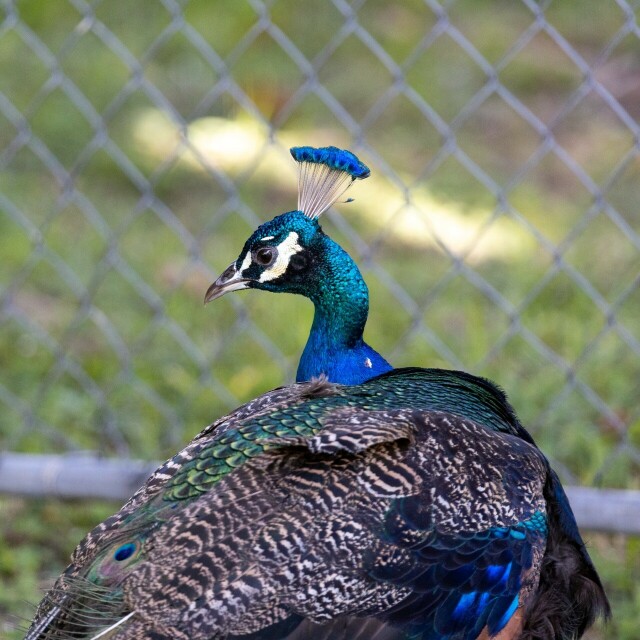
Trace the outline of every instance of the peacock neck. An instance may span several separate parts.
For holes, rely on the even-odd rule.
[[[307,294],[316,307],[310,334],[298,367],[297,381],[305,381],[323,374],[331,381],[342,384],[358,384],[392,368],[379,354],[364,342],[363,335],[369,308],[368,289],[355,263],[336,243],[324,235],[322,251],[317,253],[320,264],[315,272],[324,275]]]

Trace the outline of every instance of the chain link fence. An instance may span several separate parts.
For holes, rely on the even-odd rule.
[[[3,490],[34,494],[56,491],[51,482],[25,488],[40,467],[36,454],[60,454],[57,470],[85,470],[72,481],[80,495],[111,482],[81,457],[88,452],[126,463],[168,457],[212,419],[262,391],[291,380],[311,322],[311,307],[302,299],[264,293],[234,294],[204,309],[201,301],[208,284],[237,256],[245,239],[259,223],[295,206],[295,168],[287,153],[288,146],[334,144],[352,149],[372,168],[372,178],[353,187],[354,203],[336,207],[326,216],[325,229],[355,256],[371,289],[372,306],[367,339],[395,364],[462,368],[498,380],[566,483],[607,488],[640,488],[640,411],[637,400],[640,375],[640,57],[637,1],[537,1],[334,0],[330,2],[162,0],[158,2],[51,0],[47,2],[2,1],[0,100],[0,428],[5,454]],[[589,494],[589,501],[604,508],[603,494]]]

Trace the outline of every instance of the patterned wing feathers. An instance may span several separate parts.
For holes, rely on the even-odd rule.
[[[248,621],[271,622],[272,608],[260,606],[260,601],[279,602],[287,610],[319,623],[341,616],[371,614],[409,628],[422,628],[431,620],[447,635],[470,627],[476,635],[486,625],[497,631],[517,608],[522,575],[531,567],[531,549],[544,543],[544,536],[528,529],[520,536],[519,522],[544,507],[541,495],[541,465],[530,447],[527,473],[522,457],[513,457],[525,486],[506,488],[491,464],[473,466],[487,453],[508,455],[512,438],[498,435],[490,451],[474,452],[478,436],[488,437],[481,427],[445,414],[369,412],[337,411],[316,436],[278,440],[278,445],[221,480],[202,505],[187,510],[190,522],[205,521],[224,534],[225,553],[209,556],[208,565],[219,568],[222,557],[228,560],[232,545],[238,549],[231,563],[234,573],[223,578],[224,570],[213,571],[207,581],[199,572],[199,583],[216,585],[197,596],[192,583],[186,600],[206,603],[196,620],[207,620],[206,627],[191,630],[197,633],[225,627],[225,616],[212,616],[209,601],[221,602],[227,612],[234,603],[232,633],[248,630]],[[395,509],[409,508],[412,501],[414,520],[404,522],[422,537],[420,545],[413,536],[409,548],[403,548],[404,538],[394,539],[385,526]],[[439,459],[444,449],[455,450],[454,462],[475,469],[475,474],[461,476]],[[215,522],[236,509],[240,520],[251,523],[240,537],[227,522],[215,527]],[[502,501],[483,514],[486,525],[472,519],[479,506],[496,499]],[[523,489],[539,495],[525,515],[521,506]],[[165,531],[163,537],[180,540],[180,533]],[[186,567],[174,573],[190,577],[194,572]],[[458,513],[459,503],[467,499],[469,508]],[[171,592],[176,598],[176,576],[172,576]],[[397,582],[389,568],[403,573]],[[252,501],[244,500],[247,490],[252,493]],[[198,555],[199,568],[208,564]],[[182,517],[180,526],[191,529]],[[168,589],[164,583],[157,597]]]
[[[283,628],[294,636],[301,620],[318,638],[341,619],[349,630],[373,623],[349,622],[357,616],[376,617],[381,640],[388,638],[381,624],[388,621],[419,637],[418,631],[434,624],[457,638],[475,638],[487,624],[494,632],[506,623],[524,588],[534,557],[544,545],[544,533],[533,520],[545,521],[541,487],[546,469],[535,449],[511,436],[493,433],[474,423],[444,413],[353,409],[340,404],[331,411],[316,411],[313,403],[336,399],[322,386],[322,395],[297,400],[314,406],[304,413],[295,406],[283,410],[274,399],[269,410],[248,426],[220,424],[212,434],[198,439],[151,478],[152,489],[139,492],[135,518],[129,503],[103,531],[124,526],[131,518],[148,521],[143,556],[120,586],[124,611],[135,614],[113,633],[113,638],[221,638],[254,634],[254,638],[279,638]],[[220,437],[243,429],[268,433],[269,440],[243,438],[254,447],[231,449],[246,457],[231,473],[218,474],[216,482],[205,482],[199,474],[209,474],[216,446],[232,446],[235,440]],[[199,489],[184,501],[167,494],[178,476]],[[104,542],[98,533],[75,561],[85,560]],[[152,497],[146,506],[141,496]]]

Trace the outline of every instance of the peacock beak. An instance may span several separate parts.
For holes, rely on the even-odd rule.
[[[208,289],[204,298],[204,305],[220,297],[229,292],[240,290],[248,288],[249,279],[242,277],[241,273],[237,270],[234,261]]]

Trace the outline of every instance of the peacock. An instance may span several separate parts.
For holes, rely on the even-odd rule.
[[[490,640],[578,639],[597,618],[611,615],[604,589],[586,549],[560,481],[518,419],[502,390],[490,381],[459,371],[419,368],[395,369],[362,339],[368,312],[368,290],[354,261],[321,230],[317,217],[342,196],[355,180],[369,176],[369,169],[352,153],[334,148],[297,147],[291,151],[300,168],[298,208],[260,226],[246,242],[239,256],[207,290],[206,302],[231,291],[250,288],[302,294],[315,304],[314,322],[297,371],[297,382],[262,395],[209,425],[184,449],[162,465],[118,512],[91,531],[73,552],[71,562],[38,607],[26,639],[105,638],[112,640],[329,640]]]

